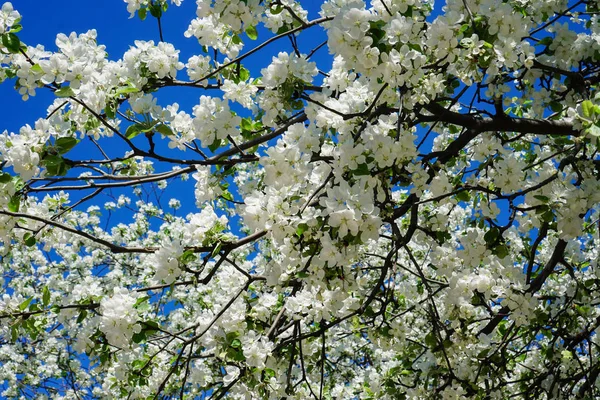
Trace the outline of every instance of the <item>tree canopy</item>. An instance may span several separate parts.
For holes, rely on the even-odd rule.
[[[420,0],[329,0],[320,5],[292,0],[196,0],[196,14],[180,22],[189,26],[175,46],[162,25],[181,0],[127,0],[114,10],[155,26],[155,40],[136,40],[124,54],[108,54],[100,32],[58,33],[52,49],[22,40],[23,32],[36,23],[5,2],[0,11],[0,81],[14,86],[25,102],[40,92],[52,94],[45,115],[32,115],[19,131],[0,133],[0,397],[10,399],[180,398],[283,399],[600,399],[600,243],[600,3],[596,0]],[[193,106],[179,105],[193,97]]]

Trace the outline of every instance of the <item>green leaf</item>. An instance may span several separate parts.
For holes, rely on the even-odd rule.
[[[247,26],[245,32],[249,39],[253,40],[257,40],[258,36],[258,33],[255,27],[253,26],[249,26],[248,28]]]
[[[544,45],[548,46],[548,45],[552,44],[553,40],[553,38],[549,36],[543,38],[535,44],[538,45]]]
[[[159,122],[157,121],[150,121],[152,122],[147,122],[134,124],[128,127],[126,131],[126,137],[127,139],[131,139],[140,134],[140,133],[144,133],[152,131],[155,129],[155,125]]]
[[[156,18],[160,18],[162,15],[163,10],[162,9],[160,4],[156,3],[148,8],[150,12],[151,15]]]
[[[272,15],[276,15],[281,13],[282,12],[284,8],[280,5],[276,5],[269,10]]]
[[[17,195],[13,195],[8,203],[8,207],[9,211],[14,212],[18,212],[20,208],[20,197]]]
[[[549,223],[553,221],[554,219],[554,215],[552,211],[550,209],[543,213],[541,217],[544,222],[548,222]]]
[[[10,174],[6,173],[0,173],[0,183],[1,183],[5,184],[10,182],[12,180],[12,176]]]
[[[10,32],[13,33],[17,33],[21,31],[22,29],[22,25],[18,24],[15,24],[10,27]]]
[[[558,112],[562,111],[563,108],[562,104],[556,101],[551,101],[549,105],[552,111],[554,112]]]
[[[192,261],[196,260],[197,257],[196,257],[195,253],[191,250],[186,250],[179,258],[181,263],[186,264]]]
[[[5,68],[4,71],[6,75],[7,78],[11,79],[16,77],[16,72],[15,68],[13,68],[7,67],[9,68]]]
[[[309,274],[306,272],[298,272],[295,274],[295,278],[299,279],[303,279],[309,277]]]
[[[495,248],[495,253],[498,257],[502,259],[506,257],[509,253],[509,252],[508,248],[504,245],[500,245]]]
[[[548,203],[550,199],[546,196],[540,195],[534,195],[533,197],[538,200],[544,203]]]
[[[137,13],[141,21],[144,21],[146,19],[147,15],[147,9],[145,8],[140,8]]]
[[[70,86],[66,86],[65,87],[61,87],[61,88],[56,90],[54,93],[57,97],[62,98],[74,96],[75,94],[73,90]]]
[[[39,64],[35,64],[29,69],[35,73],[43,73],[43,71],[40,65]]]
[[[460,201],[469,202],[470,200],[470,195],[468,190],[462,190],[456,194],[456,198]]]
[[[85,310],[81,310],[76,321],[77,323],[81,323],[87,316],[87,310],[83,309]]]
[[[125,86],[127,87],[122,87],[116,90],[115,93],[118,95],[124,94],[135,93],[139,92],[140,90],[134,87],[130,86]]]
[[[493,227],[485,233],[484,238],[485,242],[489,244],[493,244],[500,235],[500,232],[498,228],[494,227]]]
[[[237,45],[243,43],[242,39],[239,37],[240,36],[236,34],[232,36],[232,42]]]
[[[149,335],[153,334],[159,330],[159,324],[154,321],[147,321],[143,323],[144,328],[143,330]]]
[[[431,332],[425,336],[425,344],[431,348],[436,346],[437,342],[435,335],[435,333]]]
[[[105,111],[107,118],[112,119],[114,119],[116,116],[116,106],[113,101],[108,101],[105,108]]]
[[[11,53],[15,54],[20,52],[21,43],[18,37],[13,33],[6,33],[2,35],[2,43],[7,50]]]
[[[160,124],[156,126],[156,131],[166,136],[174,136],[174,133],[171,128],[167,125],[163,124]]]
[[[370,175],[371,173],[371,171],[369,169],[367,164],[363,163],[364,164],[359,164],[357,168],[353,172],[353,174],[359,176],[366,175]]]
[[[304,104],[302,100],[298,99],[291,102],[290,104],[293,110],[299,110],[303,108],[304,106]]]
[[[57,165],[47,166],[46,171],[46,175],[49,176],[65,176],[69,168],[66,163],[62,163]]]
[[[43,159],[43,163],[46,167],[51,166],[49,167],[54,167],[59,165],[64,162],[62,158],[58,155],[47,154]]]
[[[581,103],[582,113],[583,111],[583,116],[588,118],[592,116],[594,107],[593,103],[589,100],[586,100]]]
[[[221,252],[222,246],[223,243],[219,241],[216,245],[211,254],[212,258],[213,257],[217,255]]]
[[[56,140],[56,146],[59,153],[60,154],[65,154],[73,148],[79,142],[76,138],[70,137],[62,137]]]
[[[19,306],[19,310],[23,311],[24,310],[29,306],[33,299],[33,297],[29,297],[29,298],[22,302]]]
[[[596,124],[592,124],[586,131],[586,133],[590,134],[596,137],[600,137],[600,125],[599,127],[597,122]]]
[[[300,223],[297,228],[296,231],[296,235],[298,236],[302,236],[304,232],[308,229],[308,225],[305,223]]]
[[[446,231],[436,231],[436,237],[439,242],[443,244],[444,243],[452,237],[450,233]]]
[[[249,79],[250,75],[250,74],[249,70],[243,67],[241,69],[240,67],[239,78],[241,81],[245,81]]]
[[[151,296],[145,296],[136,300],[133,307],[136,308],[141,305],[141,304],[146,302],[149,301],[150,297]]]
[[[48,305],[50,301],[51,295],[50,291],[47,286],[44,286],[43,290],[42,303],[44,306],[44,307]]]
[[[24,236],[23,238],[26,245],[26,246],[31,247],[35,245],[36,241],[36,239],[34,235],[33,235],[29,232],[27,232]]]
[[[140,127],[139,124],[135,124],[128,127],[125,135],[127,139],[132,139],[141,133]]]
[[[222,193],[221,196],[222,197],[227,200],[229,201],[233,201],[234,199],[233,195],[228,191],[226,191]]]
[[[249,117],[248,117],[241,119],[240,128],[243,130],[248,131],[252,131],[253,125]]]
[[[220,139],[216,139],[212,144],[208,146],[209,150],[214,153],[221,145],[221,141]]]
[[[132,337],[133,342],[138,344],[144,342],[146,339],[146,332],[142,330],[142,331],[138,333],[134,333],[134,334]]]

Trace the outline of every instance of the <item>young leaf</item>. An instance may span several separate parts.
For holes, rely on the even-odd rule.
[[[240,128],[243,130],[248,131],[252,131],[252,124],[249,117],[248,117],[241,119]]]
[[[144,21],[146,19],[147,13],[147,9],[145,8],[140,8],[137,13],[141,21]]]
[[[153,334],[159,330],[159,324],[154,321],[145,321],[147,322],[143,322],[144,329],[143,330],[149,335]]]
[[[213,257],[220,253],[222,246],[222,242],[218,242],[212,252],[211,255]]]
[[[173,136],[174,134],[174,133],[171,128],[167,125],[163,124],[157,125],[156,130],[156,131],[166,136]]]
[[[249,70],[243,67],[240,69],[239,76],[240,81],[246,81],[250,77],[250,73]]]
[[[160,4],[156,3],[147,8],[149,9],[151,15],[156,18],[160,18],[162,15],[163,10],[162,9]]]
[[[17,195],[13,195],[9,201],[8,203],[8,207],[9,211],[14,212],[18,212],[20,208],[20,197]]]
[[[461,191],[456,194],[456,198],[460,201],[469,202],[470,200],[469,190],[464,190],[462,191]]]
[[[29,306],[33,299],[33,297],[29,297],[29,298],[22,302],[19,306],[19,310],[23,311],[24,310]]]
[[[141,133],[140,126],[139,124],[135,124],[128,127],[125,135],[127,139],[132,139]]]
[[[495,253],[498,257],[502,259],[506,257],[509,253],[509,252],[508,248],[504,245],[500,245],[495,248]]]
[[[484,236],[484,239],[487,244],[493,244],[499,236],[500,234],[499,228],[494,227],[487,231]]]
[[[220,139],[216,139],[212,144],[208,146],[209,150],[214,153],[220,146],[221,145],[221,141]]]
[[[133,334],[132,339],[133,342],[138,344],[144,342],[146,339],[146,332],[142,330],[141,332]]]
[[[590,100],[586,100],[581,103],[582,112],[584,117],[588,118],[592,116],[593,112],[593,104]]]
[[[7,50],[11,53],[15,54],[20,52],[21,43],[18,37],[13,33],[6,33],[2,35],[2,43]]]
[[[42,303],[44,306],[44,307],[48,305],[50,301],[51,295],[50,291],[47,286],[44,286],[43,291]]]
[[[88,312],[84,309],[85,310],[81,310],[76,321],[77,323],[81,323],[87,316]]]
[[[34,246],[36,242],[36,238],[29,232],[28,232],[24,235],[23,239],[26,246],[30,247]]]
[[[113,101],[108,101],[105,108],[105,111],[107,118],[112,119],[114,119],[116,116],[116,106]]]
[[[12,180],[12,176],[10,174],[4,173],[0,173],[0,183],[1,183],[5,184],[10,182]]]
[[[57,97],[61,98],[70,97],[74,96],[75,94],[73,90],[70,86],[66,86],[64,87],[60,87],[62,88],[56,90],[54,93]]]
[[[17,341],[19,336],[18,325],[14,325],[12,326],[11,327],[11,340],[13,343]]]
[[[248,28],[247,26],[245,32],[249,39],[253,40],[257,40],[258,36],[258,33],[255,27],[253,26],[249,26]]]
[[[131,93],[135,93],[139,92],[139,89],[136,88],[131,86],[126,86],[118,89],[114,92],[118,95]]]
[[[79,141],[76,139],[72,137],[63,137],[56,140],[56,146],[59,153],[60,155],[65,154],[73,148]]]
[[[359,176],[370,175],[370,173],[371,173],[367,164],[363,163],[361,164],[359,164],[357,168],[353,171],[353,174]]]
[[[276,6],[271,6],[273,7],[269,10],[272,15],[275,15],[280,14],[283,10],[284,9],[283,6],[279,5],[274,5]]]

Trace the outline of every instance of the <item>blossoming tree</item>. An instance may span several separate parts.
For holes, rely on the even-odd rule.
[[[314,18],[294,0],[199,0],[186,35],[196,55],[183,61],[174,45],[164,41],[160,20],[169,14],[167,0],[126,0],[130,16],[158,24],[157,41],[136,41],[119,60],[109,59],[95,32],[58,34],[53,50],[20,40],[21,14],[6,2],[0,12],[0,78],[27,99],[43,90],[55,97],[34,125],[0,135],[0,285],[0,380],[3,398],[53,398],[412,399],[591,399],[600,397],[600,280],[599,251],[600,21],[598,0],[448,0],[443,6],[428,0],[327,0]],[[200,99],[192,109],[162,102],[160,93],[169,86]],[[268,46],[290,46],[258,69],[255,61]],[[162,194],[174,198],[163,208]],[[320,45],[305,44],[321,36]]]

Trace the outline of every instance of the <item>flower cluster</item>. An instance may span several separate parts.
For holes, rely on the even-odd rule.
[[[20,16],[19,12],[15,10],[10,2],[5,2],[0,10],[0,34],[4,34],[5,32],[10,31],[10,28],[14,25],[20,20]]]
[[[54,47],[22,43],[20,15],[8,2],[0,10],[0,80],[13,83],[24,100],[41,92],[50,96],[45,111],[23,127],[0,135],[0,398],[163,398],[302,399],[518,399],[599,398],[600,196],[600,26],[597,2],[570,0],[448,0],[441,5],[429,0],[328,0],[318,8],[292,0],[198,0],[185,35],[198,41],[166,43],[178,13],[165,14],[182,0],[126,0],[120,18],[156,19],[160,42],[137,41],[116,58],[97,42],[104,29],[57,35]],[[5,102],[8,114],[19,105]]]
[[[238,127],[241,122],[241,118],[231,111],[227,100],[209,96],[201,96],[199,103],[193,109],[194,120],[192,121],[195,137],[201,141],[205,146],[209,146],[219,142],[229,136],[235,138],[240,134]]]
[[[173,45],[162,41],[155,45],[153,41],[136,41],[135,46],[125,53],[123,57],[123,65],[130,82],[140,89],[152,78],[156,79],[175,78],[178,70],[183,69],[184,64],[179,61],[179,51],[175,49]]]
[[[102,301],[100,305],[100,312],[101,316],[100,321],[99,328],[106,336],[107,341],[113,346],[121,348],[125,348],[131,346],[131,339],[134,333],[140,333],[141,327],[137,320],[138,316],[134,306],[136,302],[136,298],[126,289],[115,288],[112,296],[106,296]]]

